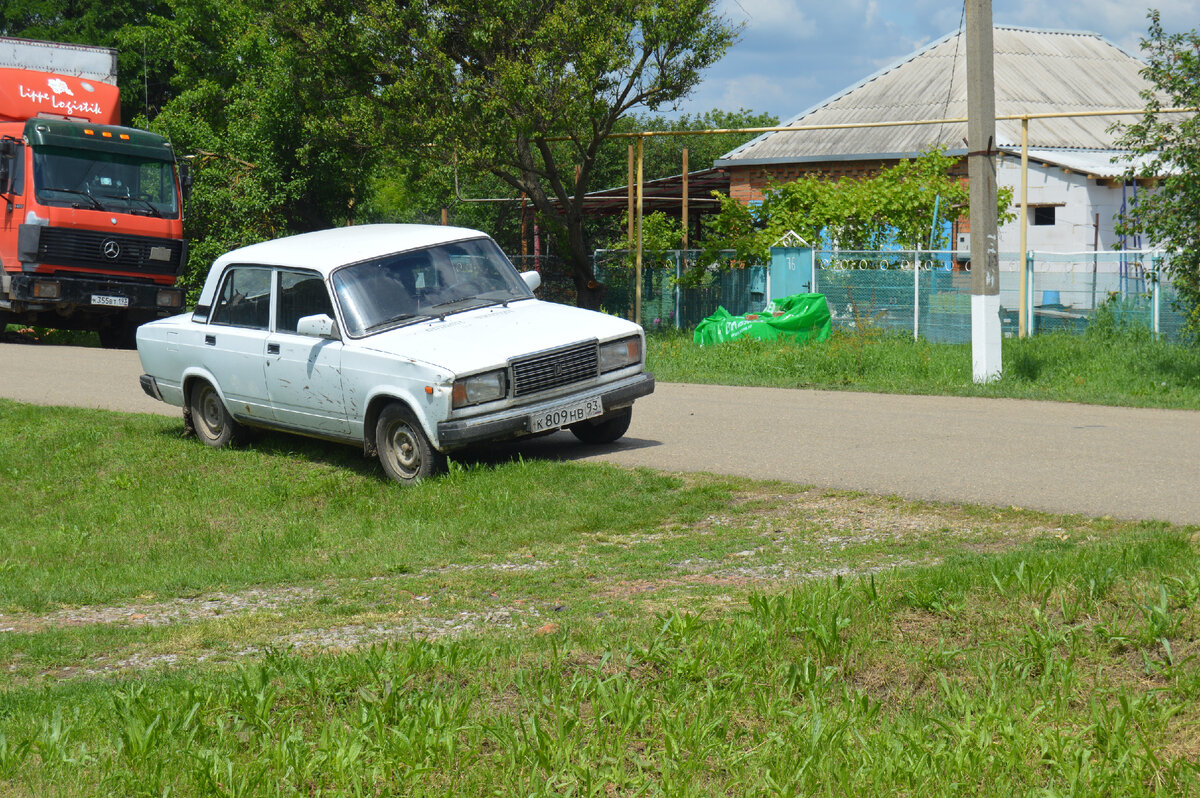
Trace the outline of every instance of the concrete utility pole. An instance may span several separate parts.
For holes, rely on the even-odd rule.
[[[1001,377],[1001,327],[999,315],[999,283],[996,167],[994,154],[995,130],[995,90],[992,15],[992,0],[966,0],[966,47],[968,94],[968,154],[972,287],[972,347],[973,379],[977,384],[987,382]]]

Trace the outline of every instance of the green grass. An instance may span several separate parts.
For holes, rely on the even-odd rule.
[[[445,478],[402,490],[353,449],[269,435],[242,449],[211,450],[182,435],[181,420],[0,402],[0,779],[4,796],[487,795],[1187,795],[1200,791],[1199,553],[1195,528],[922,502],[702,475],[676,475],[499,455],[461,464]]]
[[[802,344],[768,343],[745,339],[713,347],[697,347],[687,332],[657,333],[648,338],[648,367],[660,381],[917,394],[1021,398],[1123,406],[1200,409],[1200,347],[1158,342],[1142,331],[1096,330],[1084,335],[1058,333],[1002,341],[1002,378],[984,385],[973,383],[971,345],[936,344],[902,335],[837,332],[828,342]]]

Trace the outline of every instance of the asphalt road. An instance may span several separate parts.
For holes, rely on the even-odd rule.
[[[594,460],[673,471],[704,471],[933,500],[1031,508],[1059,512],[1200,524],[1200,412],[1106,407],[1026,401],[689,385],[660,383],[654,395],[638,401],[629,434],[614,446],[584,450],[568,432],[526,442],[517,447],[523,456]],[[140,366],[135,352],[0,343],[0,396],[26,402],[179,416],[180,411],[147,397],[138,386]]]

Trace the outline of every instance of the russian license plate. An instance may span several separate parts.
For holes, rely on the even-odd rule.
[[[91,305],[99,305],[117,307],[129,307],[129,297],[121,296],[98,295],[91,295]]]
[[[529,431],[534,432],[540,432],[555,429],[602,415],[604,411],[600,396],[551,408],[529,416]]]

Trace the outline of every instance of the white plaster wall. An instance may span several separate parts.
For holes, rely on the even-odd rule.
[[[1075,256],[1041,258],[1036,261],[1033,291],[1034,303],[1059,302],[1078,308],[1092,308],[1111,291],[1142,290],[1126,279],[1131,273],[1127,265],[1123,270],[1120,255],[1112,251],[1121,241],[1115,230],[1115,218],[1123,203],[1121,187],[1106,187],[1082,174],[1067,171],[1060,167],[1030,162],[1028,177],[1028,201],[1030,205],[1056,204],[1056,218],[1054,226],[1034,226],[1030,212],[1027,230],[1027,249],[1034,252],[1057,253],[1079,253]],[[998,160],[997,183],[1013,189],[1014,203],[1011,209],[1018,218],[1001,226],[998,233],[1001,258],[1001,300],[1006,306],[1018,304],[1020,235],[1019,214],[1021,171],[1019,157],[1006,156]],[[1097,213],[1099,217],[1099,239],[1096,247]],[[1089,254],[1098,249],[1099,255]]]
[[[1122,205],[1122,189],[1106,187],[1082,174],[1069,172],[1059,167],[1030,162],[1028,178],[1028,200],[1030,205],[1056,204],[1056,223],[1052,226],[1034,226],[1030,217],[1027,229],[1027,246],[1029,250],[1052,252],[1091,252],[1096,245],[1096,214],[1099,214],[1099,251],[1111,250],[1120,242],[1115,230],[1115,217]],[[1020,246],[1019,209],[1021,175],[1020,158],[1005,156],[1000,159],[997,172],[998,185],[1012,187],[1014,195],[1013,210],[1019,217],[999,228],[999,249],[1004,252],[1019,252]]]

